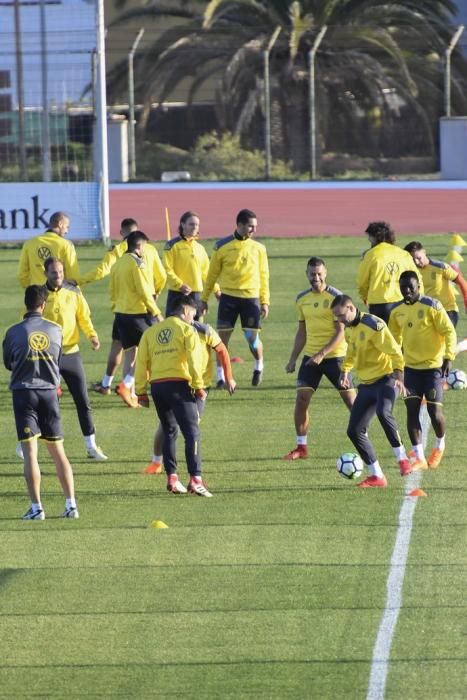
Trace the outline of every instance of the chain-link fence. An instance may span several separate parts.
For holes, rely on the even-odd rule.
[[[95,13],[94,3],[81,0],[0,0],[0,142],[1,180],[15,182],[38,181],[53,182],[88,181],[93,179],[91,150],[93,123],[93,65],[96,42]]]

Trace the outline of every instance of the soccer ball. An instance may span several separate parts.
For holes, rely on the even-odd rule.
[[[454,369],[449,372],[447,380],[448,385],[450,389],[458,390],[462,390],[467,388],[467,374],[462,370],[458,369]]]
[[[336,466],[338,473],[344,478],[352,480],[357,479],[362,473],[364,464],[358,454],[352,453],[344,453],[337,459]]]

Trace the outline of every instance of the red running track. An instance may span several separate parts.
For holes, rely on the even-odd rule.
[[[238,185],[202,184],[157,185],[149,186],[127,185],[110,186],[110,204],[111,238],[118,238],[121,218],[130,217],[136,218],[140,227],[152,240],[166,239],[165,206],[169,211],[172,236],[176,235],[179,216],[186,210],[195,210],[201,217],[201,235],[205,238],[219,238],[233,232],[237,212],[244,207],[254,210],[258,218],[258,237],[301,237],[327,235],[353,236],[362,234],[368,222],[375,220],[389,221],[397,233],[410,235],[467,231],[467,182],[423,183],[348,183],[307,185],[291,184],[258,185],[254,183]]]

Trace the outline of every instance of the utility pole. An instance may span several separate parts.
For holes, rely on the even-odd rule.
[[[128,91],[129,113],[129,160],[130,178],[134,179],[136,175],[136,159],[135,136],[135,123],[134,84],[134,56],[139,43],[144,33],[144,28],[140,28],[128,55]]]
[[[271,143],[271,118],[270,95],[270,85],[269,60],[271,51],[281,31],[281,26],[278,26],[272,35],[266,49],[263,53],[264,61],[264,90],[265,112],[265,155],[266,169],[265,174],[266,180],[270,180],[272,166]]]
[[[313,45],[309,53],[309,130],[310,152],[310,178],[315,180],[317,175],[316,160],[316,97],[315,74],[315,59],[317,51],[327,30],[327,25],[323,25],[320,31],[316,37]]]
[[[20,0],[14,0],[14,18],[15,40],[16,72],[17,97],[18,103],[18,131],[19,145],[20,167],[20,178],[23,182],[28,180],[26,151],[25,138],[24,103],[24,83],[22,53],[21,27],[20,4]]]
[[[465,27],[464,25],[460,25],[453,36],[445,52],[445,75],[444,86],[445,108],[445,117],[451,117],[451,55],[463,32]]]

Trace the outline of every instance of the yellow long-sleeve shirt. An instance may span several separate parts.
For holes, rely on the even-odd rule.
[[[128,248],[126,238],[118,243],[110,250],[105,254],[101,262],[94,268],[83,276],[80,283],[82,285],[91,283],[102,279],[109,275],[116,262],[126,253]],[[151,244],[147,243],[144,249],[143,256],[148,271],[152,270],[152,281],[154,290],[153,294],[159,295],[166,284],[167,275],[159,255],[155,247]]]
[[[311,356],[320,351],[331,339],[336,333],[336,320],[330,307],[333,300],[341,292],[328,285],[323,292],[318,292],[308,289],[297,296],[296,305],[299,321],[305,322],[306,336],[306,343],[303,354]],[[347,347],[344,337],[335,348],[326,355],[326,359],[345,356]]]
[[[420,278],[419,272],[410,254],[396,245],[382,242],[376,245],[367,251],[360,262],[357,274],[357,284],[359,296],[367,304],[380,304],[396,302],[402,299],[399,284],[399,279],[402,272],[409,270],[415,271]]]
[[[112,266],[110,280],[110,294],[112,310],[117,313],[132,314],[141,314],[150,313],[153,317],[162,314],[154,301],[152,281],[152,270],[148,269],[144,259],[133,253],[127,252]]]
[[[62,328],[63,338],[63,354],[76,353],[79,349],[80,330],[88,339],[97,335],[92,322],[89,306],[80,289],[74,285],[64,282],[62,287],[52,290],[47,286],[48,296],[43,316],[47,320],[55,322]]]
[[[203,388],[203,356],[205,352],[201,345],[197,332],[194,327],[186,323],[176,316],[170,316],[165,320],[150,327],[143,334],[139,345],[135,371],[135,387],[138,394],[146,393],[147,381],[152,382],[163,380],[186,380],[194,390]]]
[[[344,373],[354,368],[362,383],[371,383],[395,370],[403,370],[404,362],[401,348],[392,335],[384,321],[370,314],[358,312],[354,324],[345,328],[345,335],[348,346],[346,355],[341,368]]]
[[[169,290],[174,291],[179,291],[182,285],[187,285],[195,292],[202,292],[207,278],[209,267],[209,258],[205,249],[197,240],[193,239],[188,240],[179,236],[166,243],[163,254],[163,261],[167,276],[167,282]],[[215,285],[214,291],[217,291],[219,285]]]
[[[65,280],[80,281],[80,270],[75,248],[73,243],[53,231],[46,231],[45,233],[25,241],[22,248],[20,256],[17,277],[22,287],[26,287],[33,284],[43,285],[45,281],[44,264],[45,260],[50,257],[57,257],[63,264]]]
[[[425,295],[439,300],[443,306],[447,311],[458,311],[458,307],[455,297],[455,291],[451,282],[457,278],[459,273],[446,263],[442,261],[434,260],[430,260],[429,264],[423,268],[419,268],[418,271],[423,281]]]
[[[261,304],[270,304],[269,279],[269,269],[266,249],[264,245],[250,238],[244,239],[238,239],[234,234],[217,242],[211,258],[208,275],[202,296],[202,300],[207,302],[217,280],[223,293],[236,297],[247,298],[259,298]]]
[[[405,365],[415,369],[432,369],[441,367],[444,359],[453,360],[456,354],[456,347],[457,339],[455,330],[445,310],[439,301],[431,297],[421,296],[418,301],[410,305],[402,302],[392,309],[389,319],[389,328],[398,343],[402,345]]]

